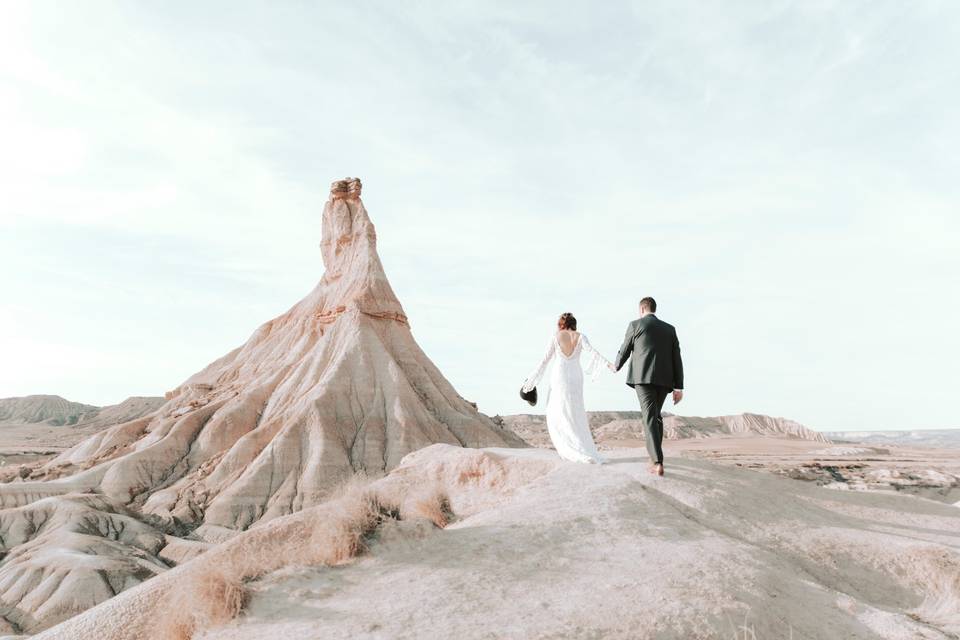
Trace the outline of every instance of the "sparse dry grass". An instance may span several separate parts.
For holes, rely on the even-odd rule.
[[[401,505],[400,514],[402,519],[425,518],[439,528],[444,528],[449,524],[453,516],[448,495],[440,485],[429,485],[409,494]]]
[[[166,604],[169,609],[169,615],[162,618],[160,637],[166,640],[190,640],[197,631],[223,624],[235,618],[247,603],[248,595],[242,576],[236,572],[236,567],[227,567],[223,569],[210,569],[200,574],[187,583],[186,588],[173,590]]]
[[[364,478],[354,478],[344,483],[324,504],[250,530],[192,562],[175,588],[158,607],[155,618],[160,621],[160,637],[164,640],[189,640],[204,629],[225,624],[241,613],[248,600],[247,582],[286,565],[335,566],[349,561],[365,551],[370,537],[385,520],[423,518],[442,529],[452,518],[448,497],[440,485],[414,486],[404,483],[372,483]]]
[[[924,600],[921,605],[911,612],[919,620],[929,624],[932,620],[936,624],[946,627],[960,628],[960,564],[944,550],[929,549],[921,553],[914,554],[908,559],[918,578],[918,583],[926,593]]]

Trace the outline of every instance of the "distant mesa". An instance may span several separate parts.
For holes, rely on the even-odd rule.
[[[69,401],[57,395],[31,395],[27,396],[0,399],[0,427],[12,425],[27,425],[68,426],[80,428],[103,428],[134,419],[155,411],[165,400],[161,397],[130,397],[116,405],[98,406]]]
[[[30,396],[6,398],[0,399],[0,425],[7,424],[44,424],[52,426],[74,425],[83,420],[95,417],[101,408],[96,406],[69,401],[59,396],[53,395],[30,395]]]
[[[843,442],[873,445],[891,445],[925,447],[956,449],[960,447],[960,427],[951,429],[930,429],[875,431],[833,431],[825,433],[831,438],[839,442]]]
[[[684,416],[670,416],[664,420],[665,437],[675,439],[698,437],[709,437],[719,435],[753,435],[783,437],[820,442],[829,444],[831,440],[826,436],[795,421],[780,417],[774,417],[749,413],[734,415],[703,418]]]
[[[690,438],[710,438],[726,436],[766,436],[792,438],[825,443],[832,442],[826,436],[792,420],[755,414],[746,413],[736,415],[713,417],[692,417],[664,414],[664,437],[668,440],[678,440]],[[643,427],[640,411],[618,411],[587,412],[590,427],[597,442],[602,443],[623,440],[643,439]],[[496,418],[500,422],[533,446],[550,446],[544,415],[519,414]]]

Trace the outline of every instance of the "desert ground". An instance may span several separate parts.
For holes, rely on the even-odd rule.
[[[788,420],[747,414],[714,418],[698,418],[665,415],[665,449],[675,456],[701,458],[724,464],[770,472],[792,478],[811,481],[838,490],[867,490],[900,492],[954,504],[960,503],[960,429],[935,431],[936,440],[924,440],[919,432],[905,432],[906,436],[891,435],[884,437],[881,432],[858,432],[863,444],[852,435],[832,443],[824,434],[815,432]],[[593,434],[601,450],[629,447],[644,449],[642,426],[637,412],[591,412],[589,416]],[[543,416],[533,415],[499,417],[533,446],[550,447]],[[878,438],[883,438],[884,445],[870,444]]]
[[[852,446],[848,444],[824,445],[802,441],[772,443],[761,437],[726,437],[710,441],[688,440],[670,443],[678,456],[703,458],[726,464],[774,472],[788,477],[812,481],[833,489],[891,491],[915,495],[960,506],[960,449],[937,449],[903,446]]]
[[[408,455],[387,479],[408,476],[435,487],[449,498],[449,520],[443,528],[422,518],[384,518],[366,534],[365,550],[355,559],[327,567],[296,562],[264,572],[236,569],[235,585],[243,612],[237,616],[208,614],[209,626],[192,618],[193,637],[211,640],[260,640],[264,638],[782,638],[955,638],[960,628],[960,509],[940,502],[888,492],[844,491],[695,457],[673,458],[664,478],[647,474],[642,453],[634,448],[608,449],[611,464],[599,466],[562,462],[548,449],[464,449],[436,444]],[[175,589],[199,580],[215,566],[250,564],[239,549],[205,563],[202,556],[126,592],[36,637],[114,640],[151,637],[161,620],[177,615]],[[281,556],[291,537],[282,533],[308,512],[273,521],[271,535],[259,537],[257,554]],[[220,598],[230,590],[220,587],[189,596],[196,601]],[[258,527],[230,542],[257,535]]]
[[[710,418],[668,416],[667,473],[663,478],[647,474],[644,443],[633,435],[635,412],[597,412],[590,415],[594,433],[610,464],[599,466],[563,462],[550,448],[542,415],[495,417],[527,438],[535,447],[470,449],[438,444],[407,454],[398,468],[370,485],[401,480],[439,495],[441,508],[379,515],[356,533],[357,544],[334,558],[310,559],[311,549],[342,546],[343,528],[310,538],[283,532],[310,518],[318,524],[352,512],[352,505],[322,505],[254,527],[225,544],[183,552],[176,543],[168,547],[172,567],[33,637],[108,640],[190,638],[249,640],[271,637],[320,638],[822,638],[824,630],[843,638],[955,638],[960,630],[960,508],[950,503],[960,483],[959,450],[829,443],[816,432],[798,431],[791,422],[759,415]],[[252,560],[233,548],[259,533],[256,552],[277,561]],[[195,589],[184,608],[175,595],[183,584]]]

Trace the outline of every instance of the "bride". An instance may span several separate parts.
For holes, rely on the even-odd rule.
[[[599,453],[590,432],[583,399],[583,375],[585,371],[594,381],[602,371],[602,364],[614,371],[613,365],[593,348],[585,335],[576,331],[577,321],[571,313],[563,313],[558,320],[558,331],[551,337],[544,359],[525,381],[521,391],[529,392],[538,384],[551,362],[556,361],[550,377],[550,387],[547,399],[546,421],[551,440],[559,456],[570,461],[601,464],[607,461]],[[581,369],[580,356],[586,351],[586,366]]]

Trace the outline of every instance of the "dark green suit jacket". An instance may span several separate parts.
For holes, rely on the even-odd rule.
[[[672,389],[684,389],[683,370],[680,348],[675,328],[652,314],[647,315],[628,324],[624,341],[618,353],[615,365],[618,372],[632,355],[626,380],[626,384],[632,387],[641,384],[652,384]]]

